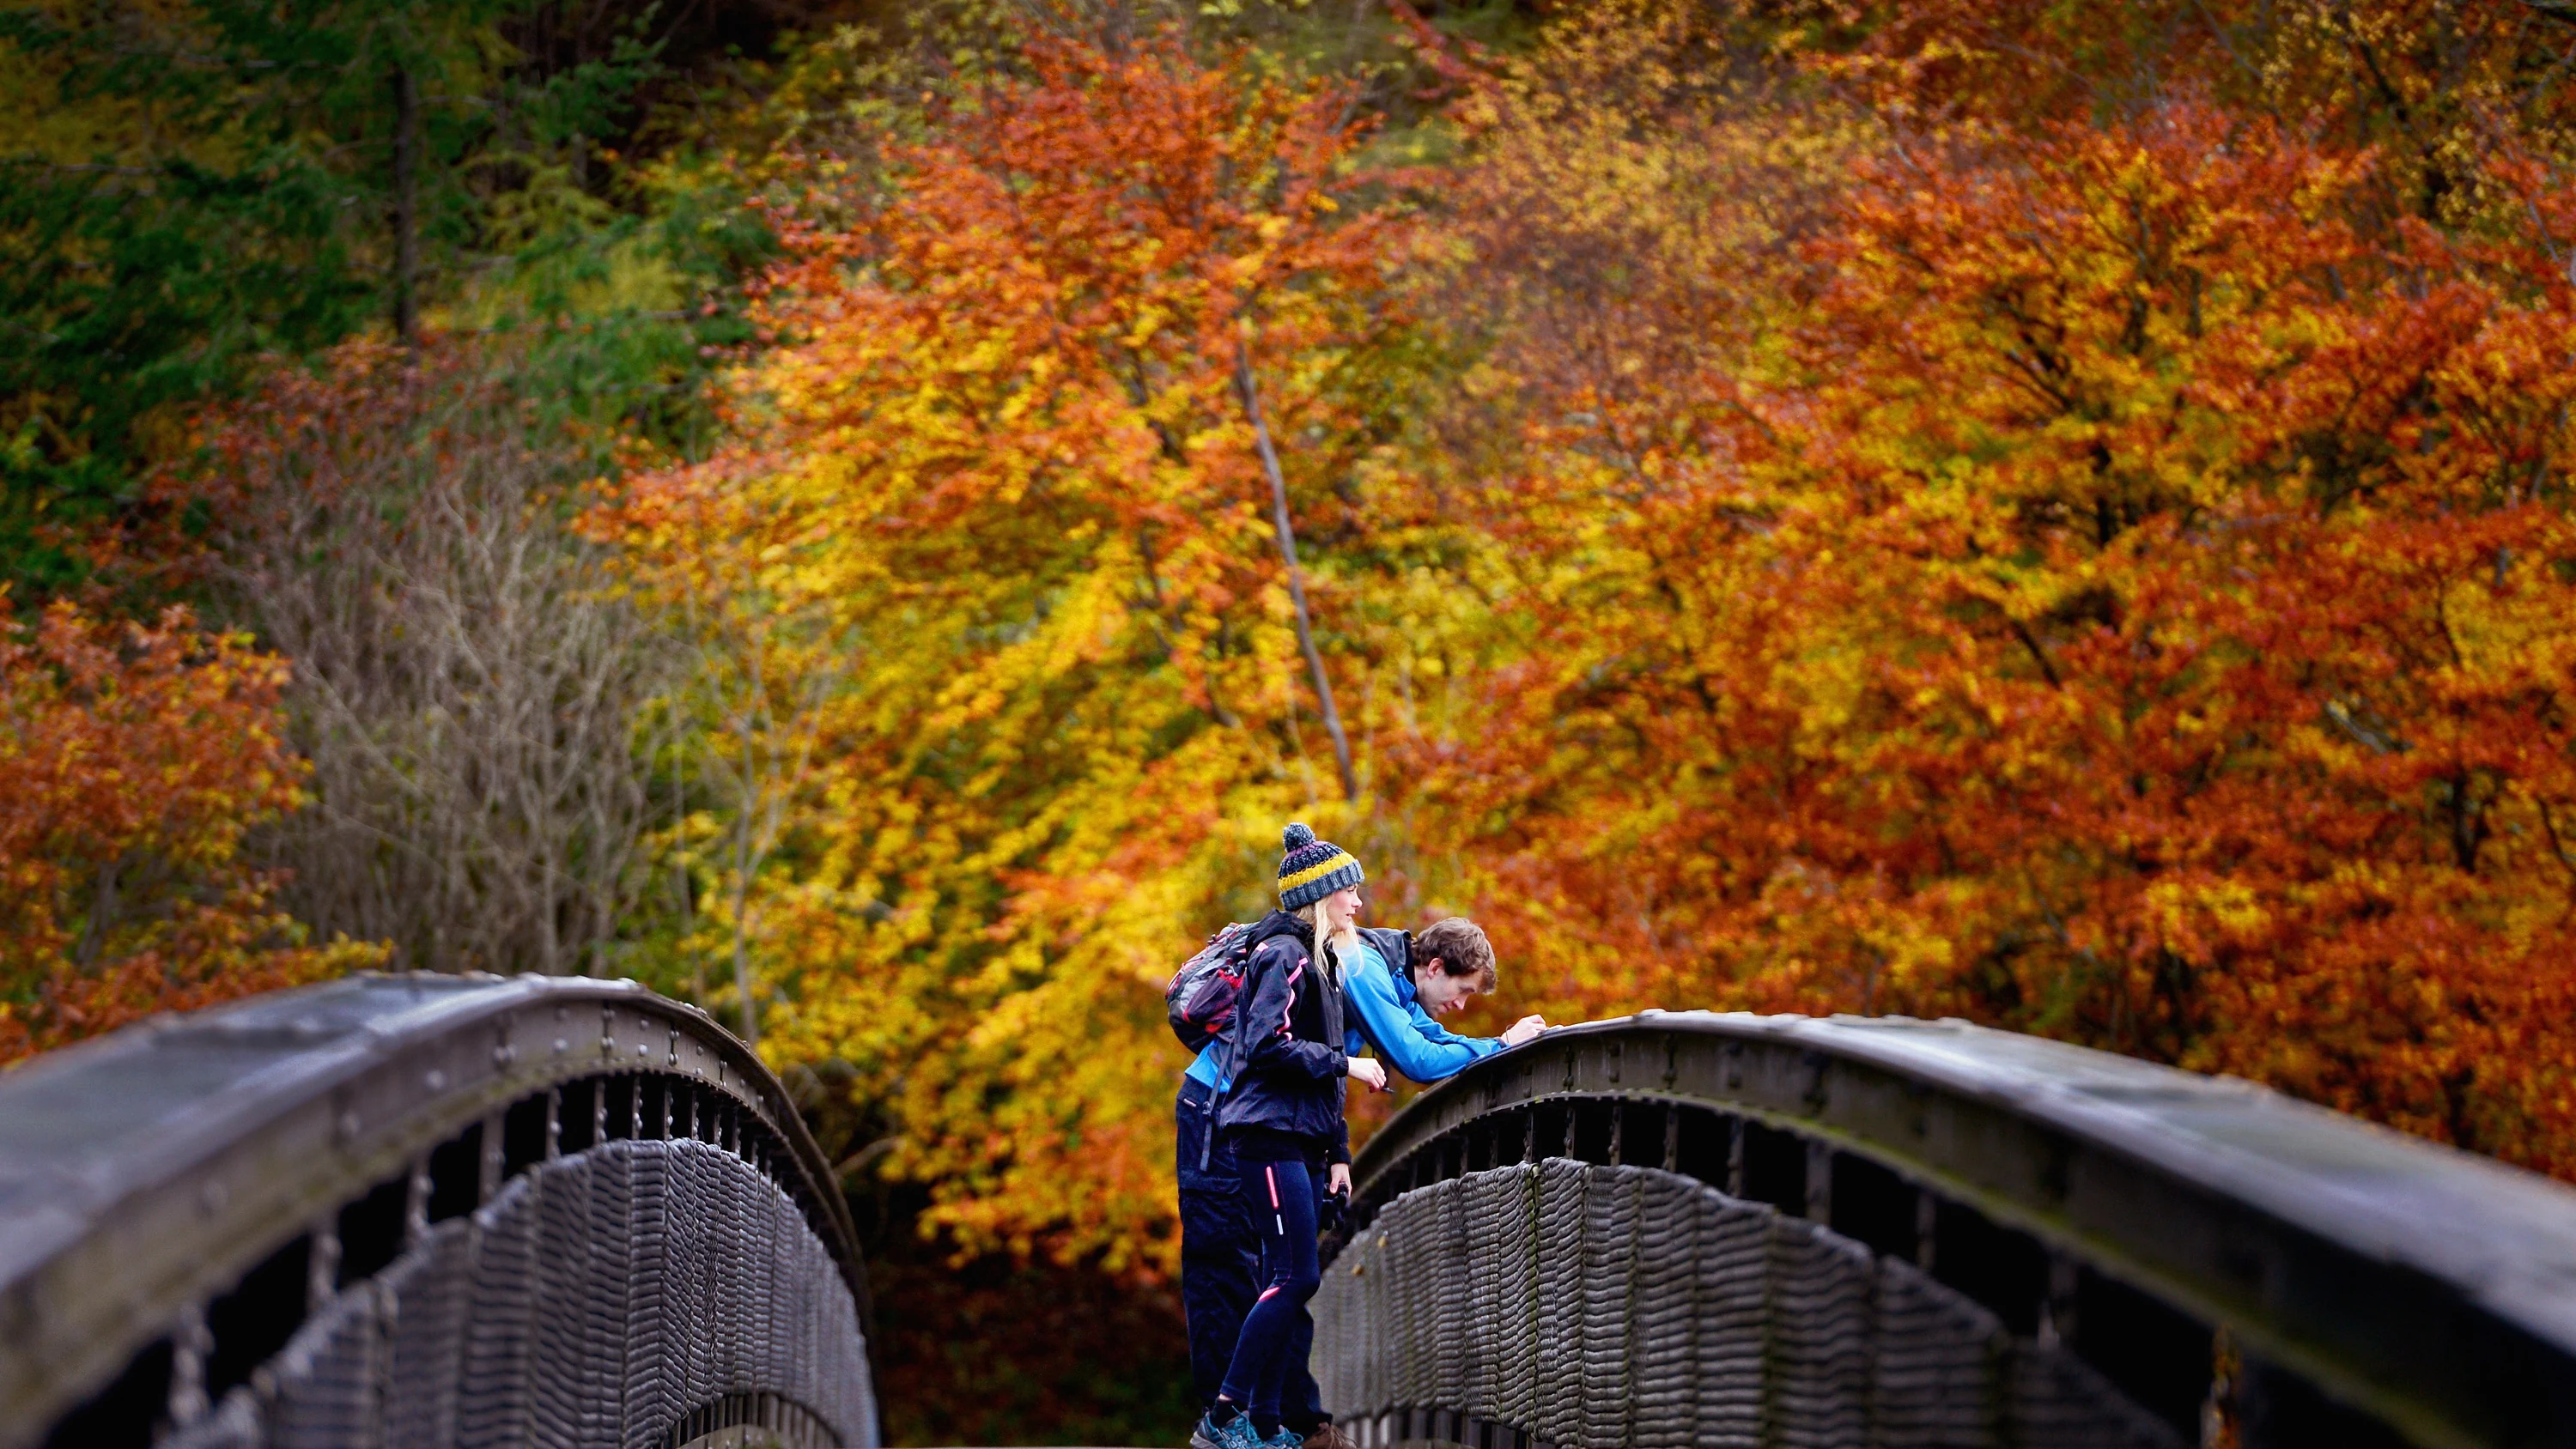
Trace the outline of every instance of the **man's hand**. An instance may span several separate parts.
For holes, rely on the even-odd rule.
[[[1329,1165],[1327,1178],[1328,1194],[1347,1196],[1351,1190],[1352,1177],[1350,1164],[1337,1162]]]
[[[1515,1023],[1503,1032],[1500,1038],[1505,1047],[1515,1047],[1535,1039],[1547,1029],[1547,1024],[1541,1015],[1533,1014]]]
[[[1387,1076],[1384,1066],[1374,1058],[1360,1057],[1350,1057],[1348,1061],[1350,1077],[1367,1085],[1373,1090],[1384,1091],[1388,1089]]]

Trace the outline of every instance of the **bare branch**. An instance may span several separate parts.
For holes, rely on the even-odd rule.
[[[312,419],[243,463],[241,504],[216,511],[226,578],[240,613],[298,668],[290,701],[315,803],[264,834],[261,852],[293,873],[283,904],[323,933],[389,941],[417,969],[567,972],[609,970],[622,925],[652,881],[646,845],[659,821],[638,721],[679,676],[686,659],[650,616],[615,591],[596,548],[571,534],[559,518],[568,465],[534,440],[508,400],[451,379]]]
[[[1270,488],[1277,541],[1287,572],[1298,638],[1317,693],[1322,720],[1332,743],[1345,800],[1357,801],[1359,792],[1350,749],[1320,654],[1315,644],[1289,510],[1283,474],[1261,409],[1247,346],[1239,341],[1236,378],[1240,398],[1254,431],[1259,454]]]

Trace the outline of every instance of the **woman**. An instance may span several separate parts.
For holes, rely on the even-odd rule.
[[[1299,1346],[1312,1341],[1307,1305],[1318,1285],[1317,1209],[1324,1194],[1348,1192],[1350,1155],[1343,1106],[1346,1077],[1383,1090],[1385,1071],[1376,1061],[1345,1055],[1340,962],[1357,951],[1362,867],[1347,853],[1294,822],[1285,829],[1278,883],[1281,906],[1257,925],[1234,1022],[1222,1049],[1218,1125],[1236,1161],[1248,1218],[1262,1250],[1261,1290],[1242,1327],[1220,1391],[1192,1435],[1194,1449],[1296,1449],[1303,1441],[1280,1425],[1280,1398]]]

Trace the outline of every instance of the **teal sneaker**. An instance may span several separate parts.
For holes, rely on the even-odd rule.
[[[1219,1429],[1205,1413],[1193,1429],[1190,1442],[1192,1449],[1264,1449],[1265,1442],[1255,1434],[1249,1415],[1239,1413],[1227,1424]]]
[[[1259,1449],[1304,1449],[1306,1437],[1284,1426],[1279,1431],[1265,1440],[1256,1440]]]

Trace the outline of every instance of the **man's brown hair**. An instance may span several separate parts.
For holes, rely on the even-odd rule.
[[[1418,965],[1438,958],[1444,974],[1455,977],[1475,976],[1477,991],[1492,994],[1498,984],[1494,950],[1482,929],[1464,917],[1452,917],[1435,923],[1414,936],[1413,961]]]

